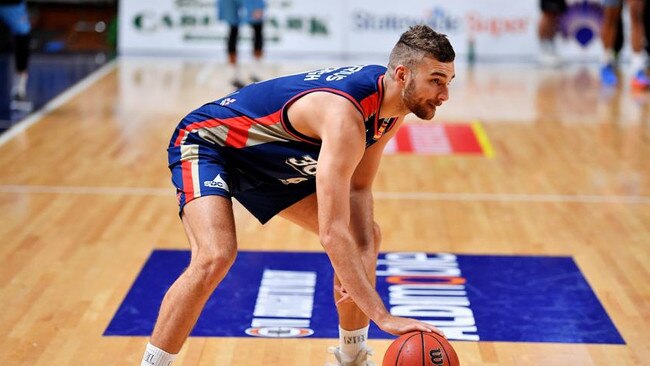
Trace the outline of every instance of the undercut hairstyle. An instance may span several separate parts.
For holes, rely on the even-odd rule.
[[[417,25],[411,27],[405,32],[401,36],[399,40],[392,50],[389,59],[388,67],[391,72],[399,65],[403,65],[413,70],[418,63],[425,57],[430,57],[440,62],[446,63],[455,61],[455,52],[446,35],[436,32],[427,25]]]

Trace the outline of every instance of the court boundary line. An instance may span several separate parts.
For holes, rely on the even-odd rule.
[[[40,121],[47,115],[54,111],[91,86],[110,72],[117,66],[117,57],[91,73],[81,80],[67,89],[57,96],[48,102],[40,109],[23,120],[18,122],[10,128],[0,135],[0,147],[15,137]]]
[[[433,201],[463,201],[486,202],[557,203],[583,203],[626,204],[650,204],[650,196],[636,195],[593,195],[533,194],[483,193],[457,192],[393,192],[377,191],[372,194],[376,200],[410,200]],[[71,186],[29,185],[6,185],[0,184],[0,193],[37,193],[88,195],[120,195],[143,196],[166,196],[175,197],[174,189],[146,187],[105,187]]]

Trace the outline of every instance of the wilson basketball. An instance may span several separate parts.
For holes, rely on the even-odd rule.
[[[449,342],[443,337],[434,332],[428,333],[418,331],[404,334],[397,338],[388,348],[384,356],[382,366],[460,366],[458,357],[455,351]]]

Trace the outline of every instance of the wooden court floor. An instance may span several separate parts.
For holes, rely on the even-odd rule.
[[[480,120],[494,150],[494,157],[455,155],[386,155],[376,181],[376,217],[383,229],[383,249],[389,251],[417,251],[474,254],[559,255],[572,256],[627,344],[621,345],[488,342],[453,342],[464,365],[650,365],[650,93],[637,94],[624,87],[609,91],[599,89],[595,65],[543,71],[529,65],[477,65],[473,70],[459,64],[449,103],[440,108],[434,123],[451,123]],[[166,166],[166,144],[175,125],[186,112],[229,91],[223,65],[215,62],[132,58],[118,60],[17,129],[0,138],[0,342],[0,365],[139,365],[146,337],[105,337],[101,336],[153,248],[187,248]],[[335,344],[335,340],[315,339],[201,338],[190,338],[179,356],[178,365],[322,365],[326,360],[326,347]],[[320,251],[317,238],[277,218],[262,227],[237,204],[235,210],[240,249]],[[321,64],[274,64],[266,71],[271,75],[310,69]],[[370,340],[377,363],[390,342],[385,340]]]

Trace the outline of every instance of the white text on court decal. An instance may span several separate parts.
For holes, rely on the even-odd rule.
[[[384,258],[379,259],[377,265],[377,277],[385,277],[388,283],[390,311],[391,315],[415,318],[438,327],[450,340],[463,340],[478,341],[479,337],[475,319],[465,289],[465,278],[461,277],[461,272],[455,255],[443,253],[431,256],[421,252],[387,253]]]
[[[305,337],[310,335],[314,332],[310,327],[310,319],[312,315],[315,289],[317,276],[316,272],[286,271],[265,269],[263,275],[256,302],[251,328],[246,329],[246,333],[251,336],[281,338]]]

